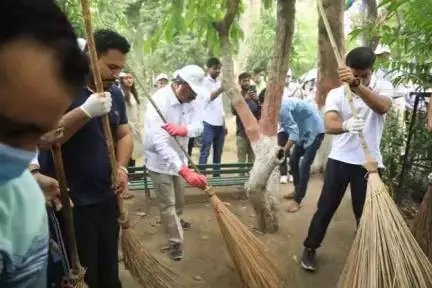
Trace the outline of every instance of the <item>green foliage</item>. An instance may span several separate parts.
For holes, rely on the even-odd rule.
[[[316,30],[317,16],[315,10],[310,10],[310,2],[301,2],[296,5],[296,11],[308,11],[308,14],[302,13],[297,13],[292,49],[290,56],[290,67],[293,71],[295,76],[301,75],[311,69],[315,64],[317,45],[317,34]],[[252,38],[247,43],[251,48],[251,52],[247,60],[247,70],[251,71],[255,68],[259,67],[264,68],[269,68],[271,64],[272,53],[268,52],[274,50],[274,46],[276,34],[276,7],[262,11],[260,22],[254,29]]]
[[[199,41],[203,41],[206,46],[216,55],[220,53],[220,48],[217,34],[213,24],[223,19],[226,9],[226,0],[174,0],[170,1],[166,1],[164,10],[161,15],[161,23],[162,23],[144,46],[144,50],[145,54],[155,51],[157,46],[161,41],[163,36],[166,43],[171,43],[175,36],[192,33]],[[240,5],[239,10],[231,27],[229,34],[231,42],[236,50],[238,47],[238,41],[243,38],[243,33],[240,28],[238,20],[244,6]]]
[[[404,174],[402,175],[403,163],[412,114],[408,113],[406,116],[400,114],[401,112],[394,109],[387,115],[381,143],[381,149],[385,168],[382,174],[383,181],[388,185],[395,199],[400,203],[404,200],[409,199],[418,202],[422,200],[427,184],[426,178],[432,168],[432,136],[425,127],[426,123],[426,119],[425,114],[420,112],[414,120],[410,149],[408,156]],[[398,187],[403,177],[402,187]]]
[[[432,65],[429,51],[432,44],[432,21],[430,21],[430,15],[432,15],[432,0],[416,0],[404,1],[384,0],[381,5],[381,8],[386,11],[385,17],[376,25],[371,24],[365,27],[361,27],[353,31],[351,37],[355,38],[365,32],[371,37],[379,36],[382,43],[388,44],[391,48],[394,60],[390,69],[401,72],[396,82],[409,80],[416,84],[423,86],[430,86],[430,71],[432,71]]]

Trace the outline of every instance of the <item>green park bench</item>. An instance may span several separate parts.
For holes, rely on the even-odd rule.
[[[248,163],[231,163],[215,164],[197,165],[202,174],[209,175],[208,180],[208,184],[213,187],[222,186],[240,186],[245,184],[248,179],[248,174],[252,168],[253,164],[252,162]],[[129,183],[128,187],[130,191],[144,191],[146,197],[145,212],[148,213],[150,208],[151,196],[150,191],[154,188],[151,179],[145,166],[141,167],[129,167]],[[214,169],[217,165],[220,169],[220,173],[221,177],[212,177]],[[191,187],[188,184],[187,187]]]
[[[254,163],[223,163],[221,164],[215,164],[197,165],[202,174],[208,175],[208,182],[209,186],[232,186],[243,185],[248,179],[248,174]],[[150,191],[153,187],[151,179],[145,166],[142,167],[129,167],[129,183],[128,188],[132,191],[144,191],[149,197]],[[212,177],[214,169],[219,165],[221,177]]]

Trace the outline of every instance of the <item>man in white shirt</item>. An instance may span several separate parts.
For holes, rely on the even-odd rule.
[[[376,59],[378,63],[377,63],[379,66],[374,73],[376,77],[380,80],[385,79],[383,80],[391,81],[391,79],[394,73],[393,73],[386,68],[382,67],[384,65],[391,61],[391,51],[389,47],[388,46],[379,44],[375,50]]]
[[[382,157],[380,151],[380,142],[384,126],[385,114],[391,109],[394,90],[392,84],[384,79],[378,80],[372,79],[372,69],[375,59],[374,51],[367,47],[359,47],[350,51],[346,57],[346,67],[338,69],[339,79],[343,82],[348,84],[353,94],[353,103],[358,113],[359,119],[353,119],[348,100],[346,98],[348,92],[346,86],[341,86],[330,91],[326,99],[324,121],[326,132],[333,135],[332,149],[330,153],[325,171],[324,183],[318,203],[318,208],[314,215],[310,225],[308,235],[304,243],[304,250],[301,265],[304,269],[312,271],[316,270],[316,249],[321,245],[330,222],[345,193],[346,187],[350,184],[352,204],[358,226],[361,217],[367,190],[366,171],[363,167],[365,156],[362,150],[358,134],[363,132],[370,154],[378,163],[379,167],[383,168]]]
[[[156,87],[159,89],[164,87],[168,85],[169,82],[168,77],[165,73],[162,73],[157,76],[155,81],[156,83]]]
[[[210,153],[211,146],[213,146],[213,164],[220,164],[222,155],[225,137],[227,133],[224,116],[225,117],[222,94],[223,90],[220,83],[217,79],[220,74],[221,66],[222,65],[219,59],[215,58],[212,58],[207,61],[208,73],[204,80],[203,84],[211,94],[210,93],[210,98],[205,105],[204,110],[205,115],[204,128],[202,135],[199,160],[199,164],[207,164],[208,157]],[[214,177],[220,177],[220,169],[215,166],[213,173]]]
[[[182,248],[183,236],[183,230],[190,228],[191,224],[180,218],[182,213],[184,201],[184,184],[179,175],[192,186],[202,189],[206,189],[207,181],[205,177],[194,172],[187,167],[187,160],[183,152],[174,139],[176,137],[184,149],[186,149],[189,137],[195,137],[201,134],[203,129],[201,98],[208,97],[208,91],[201,86],[204,76],[204,71],[196,65],[188,65],[179,70],[177,75],[172,84],[158,90],[152,98],[168,123],[164,124],[161,118],[149,101],[144,118],[144,131],[143,136],[145,164],[149,172],[159,203],[161,218],[169,244],[168,254],[170,258],[177,261],[183,258]],[[199,101],[193,101],[198,95]]]

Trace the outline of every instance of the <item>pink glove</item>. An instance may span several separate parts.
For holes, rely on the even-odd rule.
[[[184,126],[180,126],[175,124],[169,123],[162,125],[161,127],[165,130],[172,136],[179,136],[183,137],[187,136],[188,130],[187,132],[187,128]]]
[[[207,181],[206,177],[195,172],[190,169],[186,166],[182,165],[181,169],[180,167],[179,175],[184,178],[187,183],[194,187],[202,189],[206,189],[207,185]]]

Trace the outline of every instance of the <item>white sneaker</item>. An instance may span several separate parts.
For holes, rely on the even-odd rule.
[[[293,181],[293,176],[291,175],[289,175],[289,182],[292,183]]]
[[[286,176],[281,176],[280,179],[280,183],[283,184],[287,184],[288,182],[288,177]]]

